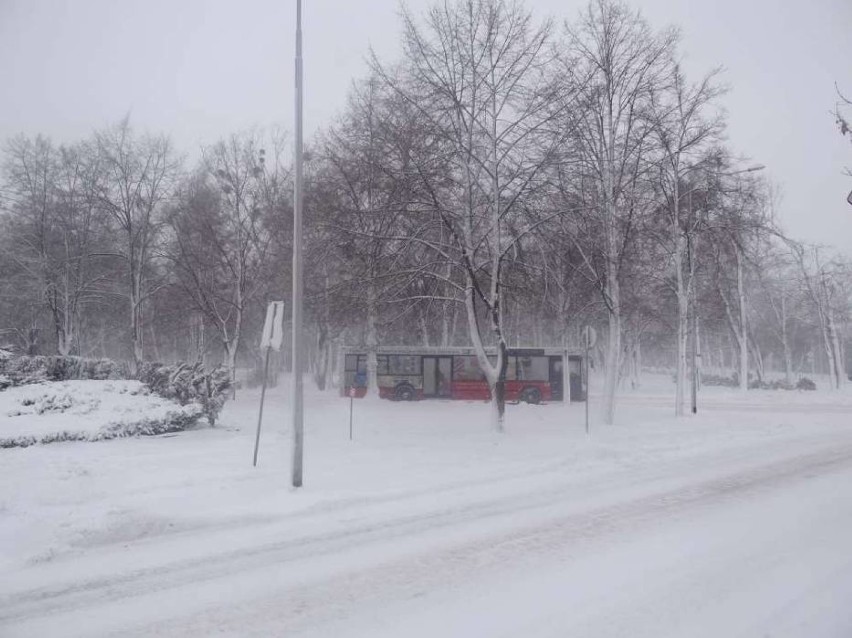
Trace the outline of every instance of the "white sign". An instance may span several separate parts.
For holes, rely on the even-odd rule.
[[[284,305],[284,301],[272,301],[268,305],[260,346],[261,350],[269,348],[280,351],[283,340],[283,325]]]

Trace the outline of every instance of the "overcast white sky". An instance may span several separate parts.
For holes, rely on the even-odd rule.
[[[255,125],[281,124],[291,129],[295,0],[0,0],[0,140],[16,133],[43,133],[62,141],[74,140],[130,112],[134,125],[141,129],[166,132],[188,153],[225,134]],[[694,77],[720,64],[726,68],[725,80],[733,89],[724,99],[729,121],[729,140],[734,151],[767,166],[767,176],[780,185],[784,194],[779,214],[785,228],[795,237],[835,245],[852,254],[852,207],[844,201],[852,180],[842,175],[842,167],[852,165],[852,145],[839,136],[830,112],[835,104],[834,82],[852,94],[852,0],[633,0],[655,28],[673,24],[682,28],[686,71]],[[304,0],[306,125],[309,132],[329,121],[341,108],[351,81],[366,71],[365,57],[370,44],[385,60],[395,57],[399,47],[398,0]],[[574,18],[585,0],[526,0],[535,15]],[[430,4],[430,0],[408,0],[407,5],[416,12]]]

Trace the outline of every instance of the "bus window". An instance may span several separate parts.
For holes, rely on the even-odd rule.
[[[348,371],[355,372],[357,369],[357,365],[358,355],[352,354],[347,354],[345,357],[345,371],[350,372]]]
[[[344,364],[344,384],[348,387],[365,387],[367,383],[366,368],[366,356],[362,355],[346,354]]]
[[[420,365],[420,355],[388,355],[388,362],[389,374],[396,375],[405,375],[412,376],[421,374]]]
[[[548,361],[547,357],[541,356],[519,356],[517,359],[517,376],[518,380],[529,381],[549,381],[549,376]]]
[[[463,355],[453,357],[453,379],[459,381],[481,381],[485,380],[485,376],[480,368],[476,356]]]
[[[508,360],[506,372],[506,380],[514,380],[518,379],[517,372],[517,357],[509,355]]]

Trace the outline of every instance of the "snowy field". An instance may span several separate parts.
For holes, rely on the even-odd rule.
[[[674,419],[671,381],[661,376],[620,400],[617,426],[592,425],[591,436],[584,435],[583,405],[508,406],[506,435],[489,432],[490,407],[482,403],[355,401],[355,441],[349,441],[348,400],[316,392],[307,399],[305,488],[290,490],[286,390],[278,387],[269,394],[258,468],[251,467],[258,392],[245,391],[224,409],[221,426],[168,435],[88,443],[58,443],[0,452],[0,636],[554,636],[771,636],[775,637],[852,636],[852,393],[703,390],[698,417]],[[0,428],[27,421],[38,428],[37,415],[8,417],[4,402]]]

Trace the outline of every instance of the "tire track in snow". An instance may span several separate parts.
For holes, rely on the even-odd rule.
[[[489,520],[491,526],[487,532],[427,555],[416,554],[386,561],[372,568],[299,588],[298,594],[274,601],[277,617],[305,616],[305,610],[320,609],[329,596],[356,583],[359,591],[396,591],[412,580],[420,587],[452,579],[488,565],[504,565],[517,554],[527,555],[575,540],[610,533],[626,525],[640,524],[660,515],[766,487],[771,488],[810,473],[842,468],[852,463],[852,445],[794,457],[734,473],[601,506],[566,513],[565,499],[577,485],[575,481],[540,490],[404,516],[377,523],[371,522],[335,532],[274,542],[191,560],[176,561],[168,565],[80,582],[70,587],[29,590],[0,599],[0,625],[17,624],[31,619],[102,606],[140,596],[146,596],[276,565],[281,566],[394,541]],[[534,525],[516,523],[525,516],[538,522]],[[365,581],[382,583],[381,587],[365,586]]]
[[[418,597],[431,590],[452,588],[471,579],[471,573],[486,583],[489,570],[509,570],[566,549],[576,550],[589,540],[603,540],[628,528],[635,533],[665,517],[684,517],[697,507],[717,506],[731,500],[753,497],[761,491],[777,490],[796,482],[852,469],[852,448],[806,455],[624,502],[565,516],[557,516],[546,522],[490,532],[433,552],[408,555],[360,570],[349,570],[317,583],[307,583],[251,603],[250,610],[206,610],[184,618],[166,620],[144,626],[138,636],[165,631],[187,636],[210,631],[243,636],[270,636],[270,628],[285,635],[345,619],[351,611],[376,610],[384,603]],[[340,635],[336,632],[319,631],[323,635]]]

